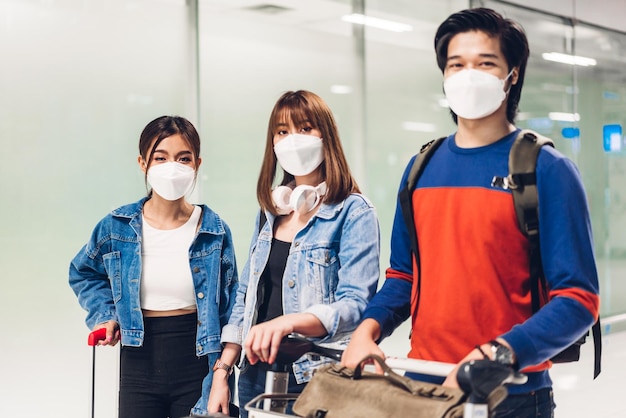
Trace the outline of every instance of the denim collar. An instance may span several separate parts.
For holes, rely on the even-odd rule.
[[[202,207],[202,221],[198,233],[225,234],[225,228],[221,218],[206,205],[194,205]],[[143,205],[150,197],[145,197],[136,202],[126,205],[125,205],[112,211],[112,216],[122,218],[126,218],[131,220],[136,218],[141,217]]]

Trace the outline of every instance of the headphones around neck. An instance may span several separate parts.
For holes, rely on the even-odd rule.
[[[277,186],[272,192],[272,198],[278,211],[278,215],[285,215],[290,214],[293,210],[302,214],[307,213],[317,206],[321,199],[326,194],[327,188],[326,183],[322,182],[317,186],[305,185],[301,185],[294,188],[287,186]]]

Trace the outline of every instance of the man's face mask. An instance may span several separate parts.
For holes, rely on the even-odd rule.
[[[458,117],[466,119],[479,119],[491,115],[500,107],[508,92],[503,91],[506,80],[511,76],[512,70],[504,79],[500,79],[492,74],[482,71],[471,69],[464,69],[446,78],[443,85],[447,100],[450,107]]]

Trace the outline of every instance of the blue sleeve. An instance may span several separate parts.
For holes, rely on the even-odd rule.
[[[411,249],[411,240],[409,236],[409,232],[405,223],[399,198],[397,198],[394,218],[392,227],[390,248],[391,250],[390,261],[390,265],[386,275],[387,277],[402,278],[406,280],[412,280],[413,272],[413,257]],[[415,159],[415,155],[407,165],[401,179],[398,194],[406,185],[408,175]]]
[[[87,311],[86,322],[89,329],[93,329],[95,325],[112,320],[118,321],[111,285],[102,254],[109,252],[101,246],[108,245],[109,241],[102,238],[106,233],[109,218],[103,218],[94,229],[90,239],[80,250],[70,263],[69,272],[69,285],[77,296],[80,306]]]
[[[389,278],[384,281],[383,286],[369,303],[363,315],[363,319],[371,318],[375,320],[380,324],[381,330],[381,335],[378,343],[390,335],[400,325],[410,316],[410,307],[411,283],[404,280]]]
[[[392,228],[390,266],[386,272],[386,279],[383,286],[369,303],[364,313],[363,319],[370,318],[376,320],[381,328],[381,335],[379,341],[387,337],[410,316],[410,298],[412,285],[413,265],[409,233],[402,214],[400,200],[396,198],[396,209]],[[405,169],[400,182],[399,192],[405,187],[409,173],[415,159],[415,155],[410,161]]]

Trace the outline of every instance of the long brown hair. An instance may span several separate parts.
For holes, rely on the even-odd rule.
[[[303,90],[285,92],[275,104],[269,119],[264,157],[257,184],[257,197],[261,208],[277,214],[271,195],[277,172],[277,160],[273,147],[273,139],[279,124],[286,124],[290,121],[297,127],[301,127],[305,122],[321,132],[323,147],[324,159],[320,166],[322,180],[327,183],[327,192],[323,199],[324,203],[337,203],[345,199],[352,193],[360,193],[360,190],[350,171],[341,143],[336,123],[331,111],[327,104],[317,95],[311,92]],[[294,180],[294,176],[283,170],[283,177],[279,185],[285,185]]]

